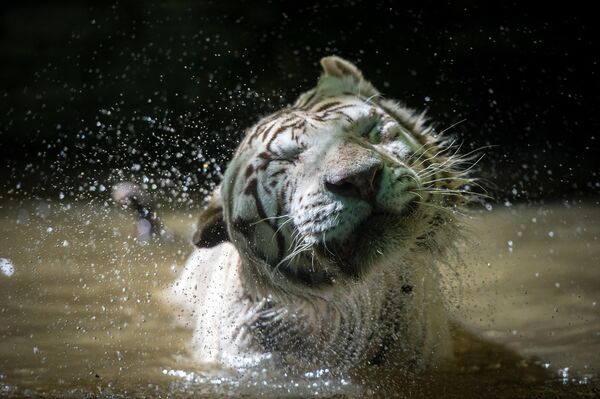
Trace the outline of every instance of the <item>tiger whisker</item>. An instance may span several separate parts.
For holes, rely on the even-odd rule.
[[[460,190],[443,189],[427,188],[420,189],[414,189],[417,191],[423,191],[432,194],[444,194],[462,196],[467,197],[471,196],[484,198],[489,199],[494,199],[490,196],[485,194],[475,192]]]
[[[423,159],[420,163],[411,165],[414,169],[420,166],[424,163],[437,157],[445,151],[447,150],[447,148],[443,148],[438,151],[438,152],[431,156],[425,159]],[[414,162],[418,162],[421,157],[427,153],[423,152]],[[454,139],[449,146],[451,146],[454,144],[455,140]]]
[[[478,147],[464,154],[462,154],[461,153],[460,158],[464,158],[467,157],[472,154],[483,150],[498,147],[498,145],[493,145],[489,144],[491,145],[486,145]]]
[[[488,195],[471,191],[456,189],[446,188],[426,187],[423,187],[414,189],[416,191],[436,192],[449,193],[455,193],[469,195],[484,196],[482,197],[493,198]]]
[[[442,135],[449,130],[461,124],[467,120],[466,118],[465,118],[451,125],[445,129],[440,132],[439,135]]]
[[[422,184],[423,187],[427,187],[436,188],[431,184],[436,183],[443,182],[447,181],[454,182],[457,188],[465,185],[469,183],[471,183],[471,179],[464,177],[457,176],[459,177],[457,177],[448,177],[438,178],[431,180],[424,181]]]
[[[412,152],[410,156],[407,158],[407,162],[411,160],[412,158],[418,154],[419,154],[419,156],[415,161],[415,162],[419,160],[422,155],[426,154],[427,150],[426,150],[422,152],[418,152],[420,151],[428,145],[432,144],[428,142],[426,142]]]
[[[417,172],[417,176],[422,179],[426,178],[441,172],[445,171],[452,172],[452,169],[446,165],[449,161],[448,160],[444,161],[446,162],[433,164],[429,166],[421,171]]]
[[[469,217],[463,213],[462,213],[455,209],[452,209],[443,207],[433,204],[420,201],[417,201],[417,203],[423,206],[427,206],[436,209],[451,215],[454,216],[454,214],[458,214],[464,217]]]
[[[250,224],[252,226],[263,222],[268,220],[281,219],[279,218],[289,217],[289,215],[288,214],[284,214],[286,215],[268,217],[264,218]]]
[[[462,146],[462,142],[456,149],[453,154],[448,157],[443,163],[434,163],[428,166],[417,173],[418,177],[422,179],[443,171],[446,170],[453,173],[458,173],[459,176],[464,175],[479,163],[486,154],[483,154],[477,158],[469,167],[458,171],[452,169],[453,166],[460,165],[466,162],[469,162],[473,159],[470,154],[474,154],[484,149],[495,147],[494,145],[490,145],[482,146],[468,152],[468,153],[461,155],[456,155]],[[443,150],[437,153],[433,156],[426,159],[412,167],[418,167],[428,160],[432,159],[439,155]],[[449,145],[449,147],[453,145],[454,141]]]
[[[423,180],[438,173],[444,172],[448,172],[454,174],[458,176],[464,176],[478,164],[485,155],[486,154],[482,154],[479,158],[468,167],[459,171],[452,170],[452,165],[446,165],[450,162],[454,164],[461,164],[457,160],[448,159],[442,163],[433,164],[422,170],[417,173],[418,177]]]
[[[303,243],[305,244],[301,244],[297,247],[291,253],[286,256],[276,265],[274,269],[277,271],[282,264],[288,261],[290,261],[298,255],[303,252],[304,252],[312,247],[313,246],[309,243]]]
[[[453,177],[440,178],[423,182],[423,187],[428,188],[436,188],[429,186],[430,184],[445,181],[449,181],[456,182],[458,186],[456,187],[463,187],[467,185],[471,185],[478,188],[484,192],[487,193],[486,189],[476,181],[478,179],[467,177],[463,177],[460,175]],[[471,190],[468,191],[471,192]]]
[[[414,181],[417,185],[420,185],[421,183],[417,176],[413,176],[411,173],[407,173],[407,174],[400,175],[398,178],[398,180],[401,178],[407,177]]]
[[[292,218],[288,218],[287,220],[282,223],[281,224],[275,231],[272,237],[271,241],[273,241],[278,232],[288,223],[292,221]]]
[[[291,248],[295,248],[298,244],[297,240],[298,241],[301,237],[301,235],[300,231],[297,230],[293,232],[291,241],[289,246],[288,249],[289,251]]]
[[[468,172],[474,168],[485,156],[485,154],[482,154],[474,163],[467,168],[460,171],[463,173],[463,174]]]
[[[334,255],[329,249],[327,246],[327,242],[325,238],[326,232],[324,232],[322,233],[323,237],[323,240],[322,238],[323,245],[325,249],[330,255],[334,256]]]
[[[411,191],[408,192],[417,196],[421,199],[424,199],[422,195],[418,193],[411,190]]]
[[[374,98],[379,97],[379,94],[377,93],[369,97],[364,100],[367,103],[371,104],[371,100]]]
[[[435,167],[437,165],[444,165],[449,163],[450,162],[454,162],[455,157],[449,156],[445,161],[440,164],[435,162],[418,172],[422,173],[422,172],[427,170],[431,167]],[[421,165],[428,160],[434,159],[436,157],[442,152],[445,150],[442,150],[433,156],[429,158],[424,160],[418,165],[413,166],[413,168],[415,168]]]

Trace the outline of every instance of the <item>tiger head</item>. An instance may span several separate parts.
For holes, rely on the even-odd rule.
[[[195,241],[198,246],[210,246],[227,239],[234,244],[244,261],[244,267],[254,280],[286,290],[294,288],[322,290],[350,282],[381,267],[389,267],[393,261],[416,252],[440,252],[446,245],[448,234],[442,232],[455,228],[454,214],[462,201],[466,178],[455,170],[456,158],[445,155],[445,147],[420,115],[392,101],[384,99],[353,64],[338,57],[322,58],[323,74],[315,88],[301,95],[293,105],[264,118],[248,130],[227,169],[220,187],[201,217]]]

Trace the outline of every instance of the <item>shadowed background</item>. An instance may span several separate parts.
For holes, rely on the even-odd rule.
[[[441,131],[460,121],[447,132],[463,143],[462,153],[490,144],[480,165],[485,184],[499,201],[570,199],[597,194],[600,189],[597,133],[599,124],[598,66],[600,51],[592,9],[544,5],[502,3],[491,6],[468,2],[422,2],[413,6],[391,1],[375,2],[346,1],[315,4],[292,2],[257,3],[242,1],[161,2],[129,1],[85,4],[80,1],[43,2],[38,1],[2,2],[0,24],[0,149],[4,197],[83,198],[105,191],[116,180],[129,177],[145,183],[160,196],[175,198],[187,204],[201,197],[211,182],[216,182],[244,129],[263,115],[293,101],[298,94],[314,86],[319,72],[318,59],[334,53],[354,61],[385,95],[402,100],[410,106],[427,112]]]

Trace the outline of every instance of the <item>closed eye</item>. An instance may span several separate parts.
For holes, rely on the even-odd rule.
[[[297,161],[300,156],[305,149],[304,147],[290,147],[286,148],[282,148],[274,154],[272,161],[289,162],[293,163]]]
[[[369,130],[366,137],[367,137],[369,142],[373,144],[378,144],[381,140],[381,125],[378,120]]]
[[[381,139],[381,132],[382,124],[380,118],[377,116],[371,116],[363,118],[357,120],[351,128],[355,133],[368,140],[371,144],[376,144],[380,143]]]

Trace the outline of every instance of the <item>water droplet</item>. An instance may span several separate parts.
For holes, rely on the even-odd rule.
[[[5,276],[10,277],[14,274],[14,266],[12,262],[8,259],[6,258],[0,258],[0,272],[5,275]]]

